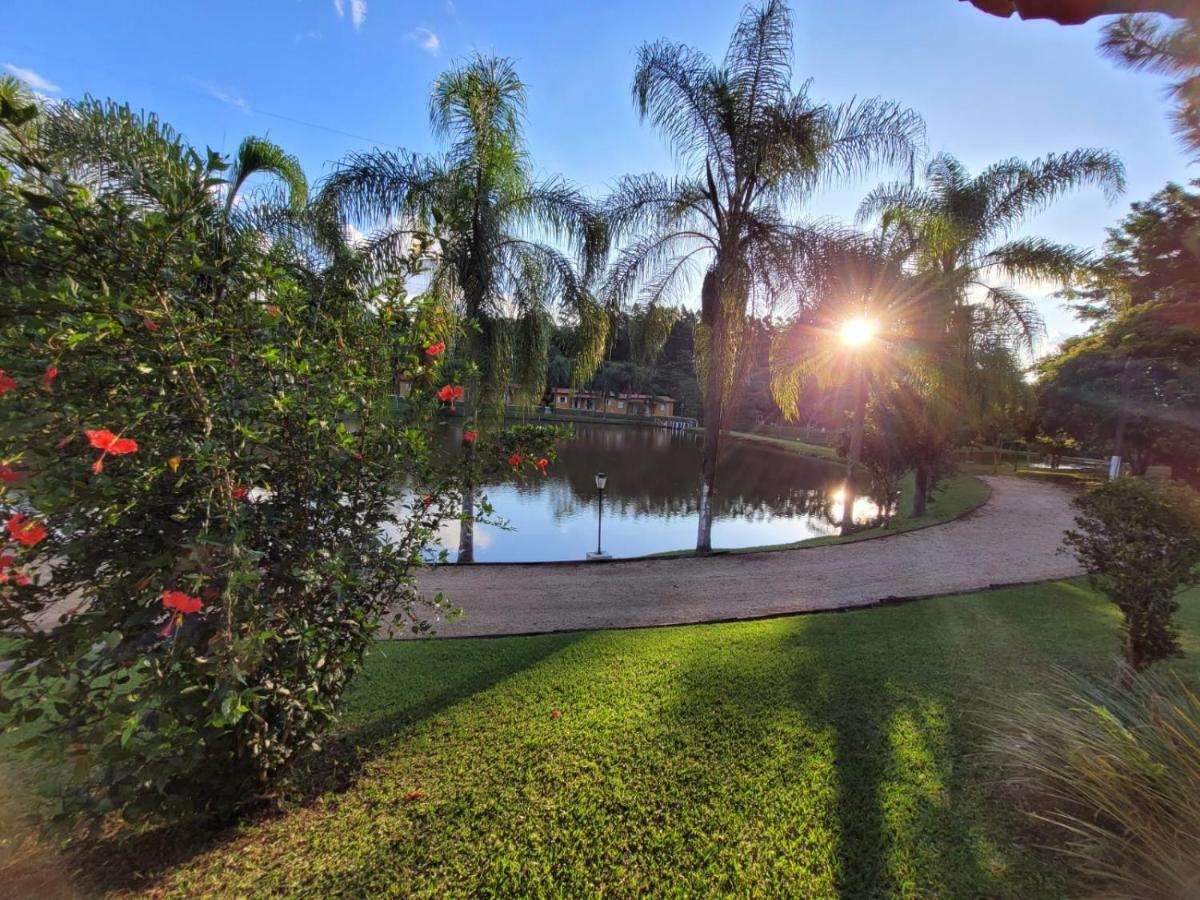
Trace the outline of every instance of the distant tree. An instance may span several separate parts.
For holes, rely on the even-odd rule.
[[[1143,305],[1102,326],[1096,333],[1066,343],[1060,353],[1039,364],[1037,420],[1042,430],[1065,431],[1091,447],[1113,448],[1120,430],[1124,453],[1129,459],[1135,473],[1143,473],[1150,464],[1170,465],[1175,476],[1200,481],[1200,308],[1190,301]]]
[[[1066,296],[1094,324],[1091,334],[1066,342],[1059,353],[1039,365],[1037,419],[1043,431],[1066,430],[1094,449],[1128,458],[1138,473],[1154,462],[1170,465],[1177,476],[1200,482],[1200,364],[1200,195],[1171,184],[1143,203],[1136,203],[1119,226],[1110,230],[1103,257]]]

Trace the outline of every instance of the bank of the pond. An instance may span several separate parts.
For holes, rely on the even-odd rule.
[[[1010,588],[861,611],[730,624],[510,638],[378,644],[354,689],[329,753],[342,746],[354,763],[345,786],[272,818],[214,834],[194,832],[158,843],[110,844],[110,856],[89,856],[85,870],[48,847],[31,847],[0,871],[0,884],[29,884],[28,873],[53,873],[61,897],[120,889],[150,896],[568,896],[723,895],[1049,898],[1078,893],[1058,863],[1035,849],[1046,836],[1030,832],[978,752],[995,704],[1043,688],[1050,665],[1110,678],[1120,639],[1118,611],[1078,579]],[[1178,614],[1186,656],[1168,666],[1186,677],[1200,677],[1200,592],[1192,591]],[[12,834],[19,810],[5,806],[0,822]],[[29,800],[33,790],[21,780],[9,786]]]
[[[847,535],[833,534],[814,537],[799,541],[742,548],[714,549],[713,555],[750,553],[777,550],[789,550],[833,544],[855,542],[902,533],[945,523],[961,517],[981,507],[991,496],[990,486],[976,475],[984,473],[981,468],[972,467],[971,471],[960,471],[948,477],[927,506],[926,515],[917,518],[910,515],[915,481],[911,472],[901,480],[901,494],[895,515],[887,527],[879,526],[863,528]],[[836,451],[829,447],[788,439],[742,432],[730,432],[730,436],[740,440],[762,443],[790,450],[800,455],[825,460],[838,460]],[[687,549],[646,555],[646,559],[694,556],[696,551]]]

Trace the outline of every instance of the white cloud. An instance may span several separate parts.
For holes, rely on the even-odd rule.
[[[437,34],[428,28],[421,26],[408,34],[407,38],[418,43],[420,47],[431,55],[437,55],[440,49],[440,40]]]
[[[304,32],[294,34],[294,41],[298,43],[308,41],[317,41],[322,39],[322,32],[318,30],[311,30]]]
[[[349,0],[350,13],[350,17],[355,30],[360,30],[365,21],[367,12],[367,4],[366,0]],[[334,9],[339,18],[345,18],[346,4],[345,0],[333,0]]]
[[[196,82],[199,87],[212,97],[248,115],[252,115],[252,108],[246,99],[228,88],[215,84],[204,82]]]
[[[35,91],[53,93],[59,92],[61,88],[31,69],[22,67],[6,62],[3,67]]]

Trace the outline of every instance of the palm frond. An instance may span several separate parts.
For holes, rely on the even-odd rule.
[[[740,144],[748,140],[763,112],[784,100],[790,90],[792,74],[791,62],[793,46],[791,12],[781,0],[767,0],[760,8],[745,7],[730,43],[724,61],[724,68],[728,72],[729,96],[738,98],[738,108],[741,113],[735,142]]]
[[[1020,346],[1032,354],[1036,349],[1037,343],[1045,334],[1045,323],[1033,301],[1014,289],[1006,286],[990,286],[980,284],[984,291],[983,301],[993,316],[986,322],[991,330],[991,337],[1010,346]]]
[[[991,236],[1007,234],[1021,225],[1027,217],[1043,210],[1067,192],[1088,185],[1099,186],[1110,201],[1125,190],[1125,168],[1116,155],[1109,151],[1098,149],[1080,149],[1058,154],[1049,154],[1032,162],[1010,159],[990,166],[977,177],[976,182],[988,203],[981,222],[981,233]]]
[[[854,100],[829,109],[826,117],[827,139],[821,157],[821,178],[825,181],[860,177],[878,169],[897,168],[911,172],[924,146],[925,126],[919,114],[894,102],[875,98],[864,100]]]
[[[274,143],[255,136],[248,136],[240,144],[229,176],[225,207],[227,213],[231,209],[247,179],[256,174],[270,174],[279,179],[287,189],[288,202],[292,209],[297,211],[303,208],[308,199],[308,183],[298,159]]]
[[[730,145],[720,119],[716,91],[721,78],[708,56],[685,45],[660,41],[640,47],[632,90],[635,106],[643,120],[648,119],[664,136],[678,158],[686,160],[707,159],[716,163],[717,172],[727,189],[732,175],[726,166]]]
[[[985,253],[979,259],[980,268],[994,269],[1010,279],[1023,282],[1031,282],[1051,280],[1065,285],[1074,277],[1087,268],[1091,261],[1091,255],[1088,251],[1036,237],[1027,237],[1008,242]]]

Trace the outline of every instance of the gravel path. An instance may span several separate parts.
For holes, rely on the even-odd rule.
[[[577,564],[442,566],[421,575],[420,590],[429,596],[440,591],[467,615],[435,627],[444,638],[693,623],[865,606],[887,600],[972,591],[995,585],[1067,577],[1082,573],[1072,557],[1058,553],[1064,531],[1072,524],[1069,493],[1027,478],[985,477],[992,489],[991,499],[977,511],[950,523],[898,535],[848,544],[705,558],[676,558],[607,564]]]

